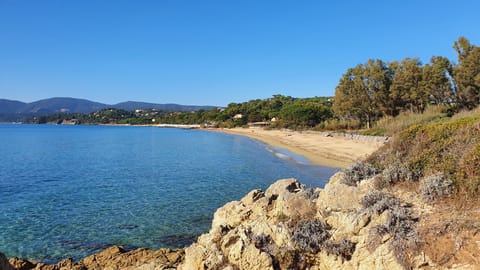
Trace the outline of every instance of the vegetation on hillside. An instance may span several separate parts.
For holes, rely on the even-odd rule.
[[[462,117],[446,118],[432,121],[425,124],[415,124],[399,133],[392,142],[372,156],[369,160],[380,170],[392,170],[392,166],[399,166],[404,165],[412,175],[411,179],[415,181],[428,176],[439,174],[453,182],[457,193],[469,197],[478,196],[480,189],[480,114],[474,112]]]
[[[243,126],[253,122],[270,122],[272,127],[304,128],[313,127],[332,117],[333,114],[331,109],[332,103],[330,98],[324,97],[302,98],[294,98],[289,96],[275,95],[272,98],[252,100],[247,102],[239,103],[231,103],[225,108],[217,108],[210,110],[202,110],[186,112],[164,111],[155,110],[151,109],[147,110],[128,111],[116,109],[104,109],[94,113],[88,114],[59,114],[37,117],[31,121],[35,123],[60,123],[64,120],[74,120],[80,124],[130,124],[134,125],[143,124],[161,123],[168,124],[202,124],[217,127],[228,127]]]

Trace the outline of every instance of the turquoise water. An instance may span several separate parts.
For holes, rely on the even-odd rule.
[[[277,179],[295,177],[308,186],[322,186],[337,169],[309,165],[307,161],[282,149],[271,148],[259,142],[243,137],[198,130],[162,129],[151,127],[69,126],[41,125],[5,125],[0,125],[0,250],[9,257],[16,256],[47,262],[54,262],[67,257],[78,259],[96,252],[111,245],[123,245],[127,247],[176,247],[189,244],[200,234],[208,231],[214,211],[228,201],[240,199],[249,191],[256,188],[264,189]]]

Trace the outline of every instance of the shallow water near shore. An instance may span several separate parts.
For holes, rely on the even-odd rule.
[[[22,125],[6,125],[0,125],[0,251],[10,257],[17,256],[45,262],[54,262],[67,257],[79,259],[112,245],[153,248],[182,246],[190,244],[200,234],[208,230],[215,210],[227,202],[239,199],[252,189],[259,188],[263,190],[277,179],[295,177],[309,187],[322,187],[338,169],[311,165],[304,159],[282,149],[274,148],[245,137],[198,130],[164,129],[148,127]]]

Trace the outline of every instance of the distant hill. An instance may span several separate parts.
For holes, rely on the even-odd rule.
[[[45,114],[60,113],[64,112],[67,113],[88,113],[106,108],[108,105],[104,104],[83,99],[57,97],[55,98],[45,99],[27,104],[24,108],[23,112],[36,114],[37,113]]]
[[[0,122],[24,121],[24,120],[32,117],[57,113],[89,113],[108,108],[112,108],[128,110],[147,109],[154,109],[166,111],[191,111],[214,108],[214,106],[199,106],[172,104],[160,104],[140,102],[130,101],[120,103],[112,105],[96,102],[84,99],[71,98],[67,97],[56,97],[28,103],[12,100],[0,99]]]
[[[119,103],[111,106],[114,108],[130,111],[138,109],[155,109],[165,111],[187,111],[208,110],[216,107],[213,106],[202,106],[190,105],[168,104],[159,104],[142,102],[130,101]]]
[[[18,101],[4,99],[0,99],[0,113],[5,114],[13,114],[22,112],[23,109],[25,105],[28,105],[26,103]]]

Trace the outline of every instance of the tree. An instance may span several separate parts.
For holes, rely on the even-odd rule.
[[[330,108],[329,108],[323,104],[317,102],[304,100],[298,100],[298,101],[289,103],[282,107],[279,115],[282,120],[288,125],[292,124],[295,126],[306,126],[313,127],[331,117],[332,115]]]
[[[395,72],[390,90],[391,98],[396,101],[397,110],[402,110],[406,108],[413,112],[423,112],[423,111],[428,103],[429,97],[422,85],[422,77],[423,73],[421,64],[418,58],[406,58],[400,62]]]
[[[480,104],[480,47],[471,45],[467,38],[461,37],[454,43],[454,47],[457,53],[459,63],[453,69],[453,73],[456,89],[456,95],[459,106],[469,109],[474,108]]]
[[[450,62],[446,57],[435,56],[430,59],[430,64],[428,64],[423,67],[422,82],[421,87],[422,85],[423,90],[429,97],[430,103],[438,105],[451,103],[454,99],[454,95],[451,76],[452,72],[452,66]]]
[[[389,95],[389,91],[391,80],[391,71],[383,61],[379,60],[369,60],[365,65],[360,64],[353,68],[348,69],[346,73],[341,78],[339,84],[336,88],[333,109],[336,114],[343,117],[350,117],[357,118],[369,128],[370,128],[372,121],[383,114],[393,114],[393,107]]]

